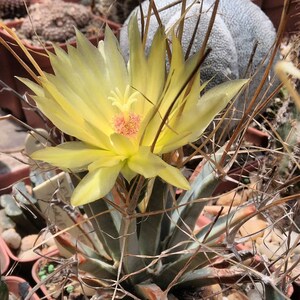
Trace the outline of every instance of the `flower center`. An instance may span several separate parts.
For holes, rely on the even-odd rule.
[[[141,115],[137,114],[131,111],[133,110],[132,105],[137,101],[139,93],[136,91],[132,91],[132,89],[129,85],[125,89],[124,94],[117,88],[111,92],[111,96],[107,98],[112,101],[112,105],[118,108],[118,110],[121,112],[113,118],[113,125],[115,132],[129,138],[135,138],[139,130],[141,121]]]
[[[124,136],[131,138],[136,136],[139,130],[141,120],[140,116],[132,112],[131,112],[126,115],[127,114],[121,114],[115,117],[113,121],[115,132]]]

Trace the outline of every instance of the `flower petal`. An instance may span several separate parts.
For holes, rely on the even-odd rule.
[[[213,119],[228,103],[240,90],[245,84],[247,80],[240,79],[223,83],[211,89],[202,96],[195,107],[190,109],[190,111],[183,113],[170,127],[165,127],[158,140],[155,146],[155,152],[160,154],[169,152],[178,148],[190,142],[192,142],[199,138],[204,131]]]
[[[101,125],[102,130],[107,132],[110,128],[110,119],[113,114],[114,110],[110,102],[107,98],[112,88],[110,81],[105,74],[106,66],[105,61],[96,47],[91,44],[83,34],[78,31],[76,32],[77,44],[76,48],[69,46],[67,53],[58,47],[55,47],[55,55],[51,53],[49,54],[51,62],[55,75],[50,79],[53,83],[68,100],[76,110],[81,112],[82,116],[91,123],[98,124],[99,120],[102,120]],[[99,82],[102,83],[100,89]]]
[[[91,172],[97,169],[103,168],[106,167],[112,167],[118,164],[122,161],[124,161],[125,157],[119,156],[112,152],[107,151],[107,153],[102,153],[102,155],[98,157],[98,159],[93,162],[88,166],[88,170]]]
[[[160,113],[164,116],[167,111],[179,92],[187,78],[190,74],[191,70],[187,70],[184,61],[184,56],[182,48],[180,42],[177,37],[173,36],[172,41],[172,56],[170,68],[167,79],[165,85],[165,89],[163,92],[163,97],[161,98],[161,102],[159,107]]]
[[[160,27],[155,34],[148,58],[147,65],[148,70],[147,73],[148,78],[147,81],[147,90],[145,94],[147,98],[151,99],[151,102],[155,104],[159,99],[161,94],[164,87],[165,81],[166,59],[165,57],[166,53],[166,38],[164,28]]]
[[[131,156],[134,153],[138,151],[138,145],[132,140],[120,134],[115,133],[110,136],[112,147],[112,148],[115,152],[122,156],[127,157]]]
[[[78,111],[74,109],[65,97],[58,91],[56,86],[48,80],[54,76],[48,74],[47,78],[41,79],[43,89],[33,82],[24,78],[18,78],[26,85],[37,95],[32,97],[37,104],[37,106],[54,125],[64,132],[81,140],[100,147],[103,148],[109,148],[109,141],[107,136],[100,129],[85,121],[81,114],[81,110]]]
[[[126,163],[125,163],[123,167],[122,168],[121,172],[123,176],[126,180],[129,184],[133,178],[137,175],[137,173],[130,169]]]
[[[191,188],[188,182],[179,170],[163,161],[160,157],[150,152],[149,148],[142,147],[138,153],[130,158],[127,163],[129,168],[135,172],[142,175],[146,178],[151,178],[156,176],[160,177],[167,182],[177,187],[185,190]]]
[[[190,189],[190,184],[180,171],[179,169],[170,165],[166,164],[166,167],[160,170],[159,169],[158,176],[164,180],[168,183],[176,187],[181,189],[188,190]]]
[[[145,89],[147,85],[147,63],[145,55],[144,48],[142,44],[140,33],[139,31],[136,17],[133,17],[129,23],[128,27],[129,37],[130,48],[129,57],[129,70],[130,78],[131,82],[130,83],[133,88],[143,94],[145,93]]]
[[[127,162],[128,167],[136,173],[143,175],[146,178],[151,178],[157,176],[159,170],[164,169],[167,164],[159,157],[150,152],[150,148],[146,147],[141,147],[138,153],[137,153],[129,158]]]
[[[31,156],[32,159],[43,161],[49,163],[62,169],[70,169],[74,171],[77,171],[81,169],[87,169],[87,166],[94,161],[99,160],[99,158],[104,159],[113,155],[111,152],[92,147],[82,142],[67,142],[54,147],[47,147],[38,151],[34,152]]]
[[[107,71],[107,79],[108,83],[112,85],[111,89],[114,90],[116,86],[123,95],[125,92],[126,87],[129,83],[129,78],[125,61],[122,55],[120,50],[118,41],[115,35],[107,24],[105,31],[105,39],[99,43],[99,49],[103,56],[106,65],[105,69],[100,71]]]
[[[90,67],[85,73],[88,66],[80,58],[76,57],[76,61],[73,57],[72,64],[76,62],[76,66],[67,67],[58,63],[62,69],[58,74],[57,70],[55,76],[47,76],[48,80],[52,83],[76,110],[81,112],[81,116],[88,122],[98,126],[103,131],[108,133],[112,131],[111,120],[114,110],[111,103],[107,104],[107,96],[110,92],[105,93],[104,83],[99,89],[99,81],[101,80]],[[77,68],[79,68],[81,72],[79,75]]]
[[[103,197],[109,193],[114,185],[119,174],[122,165],[121,163],[113,167],[110,167],[98,169],[92,172],[90,172],[83,178],[75,189],[71,197],[71,204],[75,206],[83,205],[97,200]]]

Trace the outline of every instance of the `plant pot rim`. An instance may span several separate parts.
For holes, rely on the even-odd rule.
[[[56,249],[50,248],[49,250],[42,254],[36,253],[34,253],[34,255],[30,257],[22,258],[23,257],[18,257],[15,255],[13,253],[5,241],[0,237],[0,243],[4,242],[3,243],[3,246],[6,252],[10,259],[16,262],[21,263],[25,263],[34,262],[42,257],[42,255],[48,255],[53,252],[58,250]]]
[[[6,244],[4,240],[0,237],[0,244],[1,262],[1,274],[3,274],[8,270],[10,263],[10,258],[7,252]]]
[[[42,262],[51,260],[51,258],[58,257],[64,258],[64,256],[60,253],[59,248],[48,253],[44,256],[39,259],[33,264],[31,273],[32,277],[37,284],[38,286],[45,296],[46,297],[42,299],[53,300],[57,299],[55,297],[55,299],[50,296],[52,295],[49,295],[49,292],[45,284],[41,284],[42,281],[41,280],[38,276],[38,270]]]
[[[58,255],[59,255],[59,250],[57,249],[52,251],[51,251],[45,256],[40,258],[33,264],[31,272],[32,276],[32,277],[37,284],[40,284],[41,282],[40,278],[38,276],[38,268],[40,264],[40,262],[46,260],[51,257]],[[48,293],[46,286],[43,284],[39,286],[40,290],[44,293],[45,297],[49,300],[54,300],[51,296],[47,295]]]
[[[268,146],[269,142],[270,135],[267,133],[255,128],[250,126],[247,129],[244,136],[244,140],[251,143],[255,146],[266,148]]]
[[[16,296],[20,295],[17,292],[19,283],[26,283],[27,281],[21,277],[15,276],[6,276],[5,275],[4,280],[8,285],[10,287],[9,290],[10,291]],[[30,298],[30,300],[40,300],[40,299],[35,292]],[[32,290],[31,286],[29,289],[30,290]]]
[[[12,169],[8,170],[8,172],[6,173],[0,174],[0,195],[7,194],[11,192],[12,188],[11,186],[15,183],[19,181],[25,181],[25,183],[29,184],[29,175],[30,171],[28,166],[24,164],[24,166],[18,166]]]

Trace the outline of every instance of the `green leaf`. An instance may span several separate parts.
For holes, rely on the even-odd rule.
[[[157,212],[157,214],[146,216],[141,219],[140,223],[139,242],[141,254],[151,256],[157,255],[159,253],[161,242],[161,235],[162,223],[165,211],[166,204],[167,200],[167,190],[168,186],[157,177],[154,182],[151,194],[147,207],[146,212]]]
[[[119,261],[121,255],[119,241],[119,232],[121,216],[119,212],[106,203],[104,199],[101,199],[94,202],[84,205],[84,209],[92,224],[99,239],[103,245],[104,249],[115,261]],[[112,198],[111,193],[106,197]]]
[[[8,287],[4,280],[1,277],[0,284],[0,299],[4,300],[8,300],[9,298],[9,292]]]
[[[223,216],[219,217],[217,221],[213,225],[209,224],[204,227],[196,234],[194,242],[189,243],[187,249],[191,249],[199,247],[199,243],[204,243],[208,246],[213,246],[221,242],[222,238],[222,235],[238,224],[248,216],[255,212],[255,206],[247,206],[232,210],[231,212]]]
[[[78,238],[73,236],[73,235],[65,233],[59,233],[59,232],[55,235],[55,239],[56,243],[61,255],[67,258],[71,257],[75,254],[79,253],[91,258],[101,260],[108,263],[112,265],[113,264],[112,260],[103,249],[97,249],[97,251],[91,248],[87,245],[78,240]]]
[[[223,239],[222,234],[234,226],[249,215],[253,213],[254,209],[251,205],[250,207],[246,207],[236,211],[233,211],[227,215],[220,217],[215,223],[211,223],[202,228],[192,241],[182,244],[186,245],[185,249],[181,255],[174,255],[177,260],[171,259],[172,262],[163,267],[163,269],[157,278],[157,283],[163,282],[164,284],[169,284],[178,274],[182,272],[181,276],[188,272],[192,271],[196,269],[205,267],[212,262],[212,259],[219,255],[215,246],[220,246]],[[205,246],[213,248],[211,251],[206,251]],[[239,258],[244,259],[244,254]],[[176,247],[177,250],[180,247]]]
[[[205,267],[207,268],[198,269],[192,272],[186,274],[181,277],[177,285],[176,284],[176,289],[195,287],[201,287],[210,285],[214,284],[218,284],[221,282],[225,284],[234,284],[237,282],[241,282],[243,278],[245,281],[249,281],[250,279],[245,270],[237,267],[233,267],[224,269],[220,269],[212,267]],[[274,299],[272,298],[265,298],[268,299]]]
[[[171,224],[173,225],[171,229],[172,235],[168,243],[168,248],[174,247],[176,245],[185,240],[189,240],[191,231],[193,230],[201,212],[209,200],[195,201],[193,200],[210,197],[221,180],[216,172],[215,164],[219,163],[223,154],[224,150],[222,147],[215,155],[211,157],[211,161],[207,161],[203,163],[203,166],[200,172],[192,184],[191,189],[184,193],[178,200],[178,205],[184,205],[177,209],[176,209],[172,215],[172,220]],[[177,250],[184,249],[185,245],[183,245],[176,248]]]
[[[161,272],[154,280],[162,289],[166,289],[171,282],[180,274],[179,279],[186,273],[197,268],[203,268],[211,263],[211,259],[212,259],[218,255],[214,252],[205,252],[201,250],[201,252],[195,253],[191,253],[180,257],[179,259],[172,263],[170,263],[163,267],[163,269]]]
[[[94,259],[90,257],[84,255],[78,254],[79,262],[79,269],[85,271],[94,276],[104,281],[105,280],[111,279],[115,280],[117,275],[117,268],[99,259]]]
[[[284,294],[279,288],[272,285],[265,285],[265,299],[280,300],[291,299],[284,295]]]
[[[120,233],[120,246],[122,253],[122,266],[124,270],[126,275],[129,275],[129,279],[132,284],[140,283],[148,279],[145,267],[146,267],[143,259],[140,252],[138,239],[137,232],[137,221],[134,216],[125,218],[127,217],[122,218]]]

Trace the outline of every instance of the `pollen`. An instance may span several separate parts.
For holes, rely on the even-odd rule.
[[[115,117],[113,122],[114,126],[115,132],[124,136],[127,137],[131,138],[136,136],[139,130],[141,121],[141,117],[140,116],[136,114],[131,112],[127,116],[124,114],[119,115]]]

